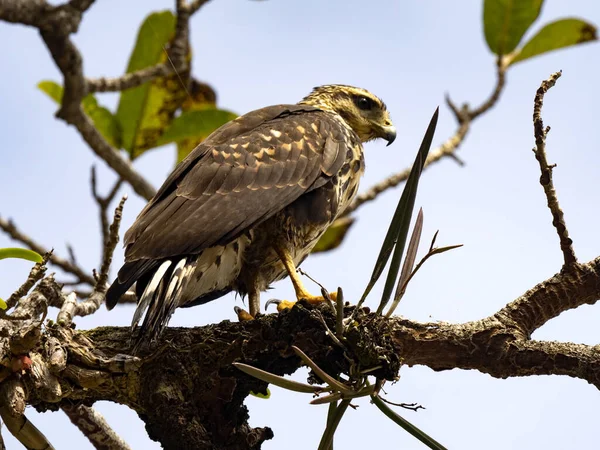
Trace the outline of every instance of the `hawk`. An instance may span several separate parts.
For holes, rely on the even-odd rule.
[[[139,301],[131,325],[136,327],[145,311],[139,340],[154,339],[159,336],[176,308],[204,304],[233,291],[248,297],[250,316],[254,317],[260,310],[260,294],[274,282],[287,276],[291,278],[297,298],[313,302],[322,301],[323,297],[311,295],[305,288],[296,270],[328,227],[348,206],[356,194],[365,167],[362,143],[378,138],[393,142],[397,134],[385,105],[378,97],[363,89],[344,85],[327,85],[316,88],[298,104],[270,106],[247,113],[219,128],[193,150],[174,170],[140,214],[125,235],[125,262],[106,294],[106,306],[112,310],[123,293],[135,284]]]

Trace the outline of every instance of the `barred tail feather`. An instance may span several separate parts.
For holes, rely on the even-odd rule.
[[[175,260],[168,260],[162,263],[150,280],[139,300],[132,323],[132,328],[136,327],[145,311],[145,316],[139,331],[135,348],[139,348],[143,343],[156,340],[166,327],[173,313],[178,306],[181,294],[189,278],[194,272],[196,265],[196,256],[181,258],[175,265]]]

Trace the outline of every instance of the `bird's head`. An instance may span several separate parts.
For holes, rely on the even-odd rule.
[[[379,138],[385,139],[389,146],[396,137],[396,129],[393,125],[385,104],[382,100],[368,91],[360,88],[343,85],[324,85],[316,88],[299,103],[307,104],[336,113],[349,125],[363,142]]]

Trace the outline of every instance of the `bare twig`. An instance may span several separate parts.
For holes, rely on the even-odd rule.
[[[87,299],[77,303],[75,293],[69,294],[61,308],[56,321],[63,326],[68,326],[72,321],[74,316],[84,316],[92,314],[97,311],[104,300],[107,288],[108,274],[114,251],[119,240],[119,228],[122,216],[123,207],[128,196],[124,196],[115,210],[113,222],[109,228],[108,234],[103,251],[103,260],[98,277],[93,290]]]
[[[420,409],[427,409],[424,407],[416,403],[398,403],[392,402],[379,395],[379,398],[384,402],[388,404],[406,409],[411,410],[416,412]]]
[[[26,281],[10,296],[6,302],[7,306],[6,311],[0,310],[0,316],[2,316],[17,304],[18,300],[25,296],[33,287],[37,282],[43,278],[47,269],[46,264],[51,256],[51,252],[46,252],[43,256],[42,262],[38,263],[32,268]]]
[[[63,404],[62,409],[69,418],[73,424],[77,426],[95,448],[105,450],[128,450],[131,448],[121,437],[120,438],[108,424],[102,415],[92,408],[84,405]]]
[[[189,5],[184,2],[177,0],[177,21],[175,37],[172,42],[169,49],[169,59],[167,62],[158,64],[130,73],[122,75],[121,77],[111,78],[104,77],[87,80],[88,92],[99,92],[120,91],[138,86],[159,77],[164,77],[176,73],[184,72],[187,68],[187,63],[185,58],[188,51],[189,17],[197,11],[201,6],[210,0],[206,0],[196,1]]]
[[[471,122],[493,107],[498,101],[505,86],[506,78],[506,66],[498,60],[497,65],[497,78],[495,86],[490,96],[478,107],[474,109],[469,109],[468,105],[459,108],[446,96],[446,102],[451,110],[454,114],[459,126],[453,136],[448,139],[439,147],[431,151],[428,156],[424,167],[426,167],[446,157],[453,159],[462,166],[465,163],[456,156],[456,152],[464,140],[470,128]],[[366,192],[358,195],[350,206],[344,211],[343,216],[348,215],[356,210],[364,204],[375,199],[378,195],[387,190],[397,186],[408,178],[410,172],[410,168],[392,175],[370,187]]]
[[[6,220],[0,217],[0,228],[13,239],[22,243],[32,250],[40,254],[44,254],[49,253],[49,250],[36,242],[31,238],[20,231],[14,223],[10,220]],[[94,278],[83,269],[69,261],[52,253],[50,257],[50,262],[68,273],[75,275],[81,283],[86,283],[93,286],[95,282]]]
[[[546,195],[547,203],[552,215],[553,220],[552,222],[557,231],[560,241],[560,245],[564,258],[564,268],[570,268],[577,264],[577,260],[566,225],[563,212],[560,207],[553,183],[552,176],[554,165],[550,165],[547,160],[545,145],[546,138],[550,128],[544,126],[541,114],[543,104],[544,96],[549,89],[554,85],[563,72],[559,71],[552,74],[548,79],[543,81],[535,96],[533,117],[536,146],[533,150],[536,158],[539,163],[541,172],[540,181]]]
[[[123,181],[122,179],[118,179],[108,194],[104,197],[100,196],[97,189],[97,179],[95,166],[92,166],[90,180],[92,195],[99,207],[100,218],[102,237],[102,242],[103,250],[105,249],[109,238],[109,221],[107,212],[109,207],[120,188]],[[103,251],[102,262],[104,259],[104,253]]]

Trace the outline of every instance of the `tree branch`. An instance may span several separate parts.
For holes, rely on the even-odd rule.
[[[547,80],[543,81],[535,96],[533,117],[534,125],[534,134],[537,147],[533,149],[535,156],[539,163],[541,172],[540,183],[544,190],[549,208],[553,218],[552,222],[557,231],[560,241],[560,245],[564,258],[564,268],[567,270],[577,265],[577,259],[575,255],[564,217],[564,213],[560,207],[552,178],[553,169],[556,165],[550,165],[547,160],[545,145],[546,138],[551,127],[544,127],[541,115],[544,96],[549,89],[554,85],[563,72],[559,71],[551,75]]]
[[[489,97],[478,107],[474,109],[469,109],[468,104],[458,109],[447,95],[446,102],[451,110],[454,114],[458,124],[456,132],[439,147],[430,152],[426,161],[425,166],[426,167],[447,157],[454,159],[460,164],[464,164],[456,157],[456,152],[464,140],[470,128],[471,124],[474,120],[493,107],[498,101],[506,83],[506,65],[499,59],[497,62],[497,78],[495,86]],[[344,211],[343,216],[346,216],[355,211],[364,204],[373,200],[379,195],[389,189],[397,186],[408,178],[410,171],[410,167],[402,171],[392,175],[370,187],[366,192],[358,195],[350,206]]]
[[[103,262],[93,290],[87,299],[77,303],[75,292],[68,295],[63,304],[57,318],[58,323],[62,326],[69,326],[75,316],[84,316],[92,314],[97,311],[104,301],[107,289],[108,275],[111,262],[114,251],[119,240],[119,229],[123,208],[127,197],[124,196],[115,210],[113,222],[110,226],[108,232],[108,236],[105,242],[103,252]]]
[[[69,418],[73,424],[77,426],[88,439],[95,449],[100,450],[129,450],[131,447],[120,437],[116,434],[108,424],[102,415],[90,407],[83,405],[77,405],[64,403],[61,408]]]
[[[95,282],[94,278],[83,269],[72,262],[68,260],[58,256],[32,239],[19,230],[13,221],[4,219],[0,216],[0,228],[13,239],[22,243],[32,250],[42,255],[47,253],[51,253],[50,262],[66,272],[74,275],[80,283],[86,283],[93,286]]]
[[[498,378],[540,375],[564,375],[585,380],[600,389],[600,349],[586,345],[529,340],[527,330],[535,329],[561,312],[585,303],[594,304],[600,296],[600,257],[582,266],[580,275],[562,271],[533,288],[492,316],[465,324],[422,323],[396,317],[386,318],[363,311],[356,315],[357,324],[346,332],[345,353],[324,332],[323,319],[329,329],[335,328],[336,318],[327,304],[317,308],[301,303],[290,311],[261,317],[253,321],[233,323],[228,322],[190,329],[168,328],[160,344],[141,350],[140,359],[127,356],[131,350],[130,329],[123,327],[104,327],[84,332],[53,325],[47,327],[41,338],[43,349],[51,339],[59,343],[66,360],[54,373],[68,389],[63,389],[58,404],[110,400],[129,406],[141,415],[152,438],[160,441],[165,449],[210,448],[244,449],[257,447],[272,434],[267,428],[252,429],[248,425],[244,399],[250,391],[261,392],[266,387],[264,383],[237,371],[231,364],[239,361],[281,375],[294,372],[302,363],[291,350],[292,345],[298,346],[325,371],[334,377],[355,370],[375,369],[370,373],[379,379],[395,380],[401,365],[425,365],[435,370],[466,369],[477,370]],[[29,377],[24,377],[29,403],[41,410],[52,407],[30,384]],[[542,319],[532,323],[531,314],[534,309]],[[349,316],[353,308],[346,307],[344,315]],[[50,362],[50,351],[42,357]],[[180,401],[188,398],[199,399],[194,402]]]

